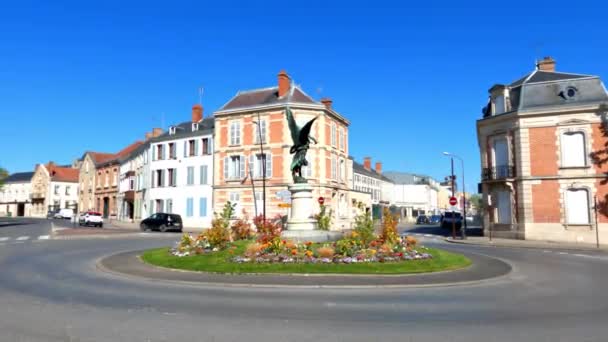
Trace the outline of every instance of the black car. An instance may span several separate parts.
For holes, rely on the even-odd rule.
[[[153,230],[157,230],[161,232],[171,231],[175,231],[182,232],[182,220],[181,216],[176,214],[160,213],[156,213],[151,216],[141,221],[140,226],[141,231]]]
[[[416,224],[428,224],[429,222],[429,218],[425,215],[421,215],[417,217]]]
[[[433,215],[430,217],[430,221],[429,223],[433,224],[437,224],[441,223],[441,216],[439,215]]]
[[[461,213],[457,212],[456,213],[450,212],[445,212],[442,217],[441,222],[441,227],[444,229],[452,229],[452,227],[456,227],[454,228],[458,230],[461,228],[463,219]]]

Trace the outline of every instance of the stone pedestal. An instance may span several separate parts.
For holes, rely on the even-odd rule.
[[[312,186],[307,183],[298,183],[287,187],[291,193],[291,213],[287,223],[287,230],[282,232],[282,236],[288,239],[300,242],[308,241],[317,242],[321,242],[338,239],[342,236],[342,232],[335,232],[318,230],[317,220],[312,216],[314,215],[313,206]]]

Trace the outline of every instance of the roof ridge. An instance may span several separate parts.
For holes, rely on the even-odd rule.
[[[582,74],[566,72],[556,71],[552,72],[550,71],[536,70],[545,73],[560,74],[577,76],[590,77],[599,77],[596,75]]]
[[[245,93],[247,93],[261,91],[269,90],[278,88],[278,86],[273,86],[269,87],[259,88],[245,90],[241,90],[237,91],[237,95]]]

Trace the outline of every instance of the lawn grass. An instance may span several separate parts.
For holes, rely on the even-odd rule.
[[[170,254],[168,248],[161,248],[145,251],[141,257],[144,262],[161,267],[185,270],[220,273],[316,273],[321,274],[325,273],[346,274],[403,274],[420,273],[452,270],[470,266],[471,260],[462,255],[453,253],[438,249],[427,248],[424,252],[431,254],[433,259],[417,260],[383,263],[328,264],[278,264],[236,263],[229,261],[233,256],[243,254],[248,241],[239,241],[234,244],[235,248],[232,255],[228,250],[200,255],[183,257],[177,257]]]

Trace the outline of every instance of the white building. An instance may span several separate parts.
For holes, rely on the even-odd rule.
[[[146,142],[120,160],[119,175],[119,187],[117,199],[119,211],[118,212],[118,219],[122,221],[128,221],[130,222],[139,221],[151,215],[149,208],[148,200],[150,184],[150,165],[149,160],[150,148],[150,144]]]
[[[356,192],[366,193],[370,195],[370,203],[369,207],[373,209],[373,215],[375,219],[381,217],[381,205],[387,206],[390,205],[390,197],[386,192],[387,189],[392,192],[392,187],[387,187],[388,184],[392,184],[392,181],[386,177],[382,175],[382,165],[380,162],[376,162],[375,169],[371,168],[371,157],[365,157],[362,165],[353,160],[352,167],[352,180],[351,189]]]
[[[184,227],[205,228],[210,227],[213,216],[213,143],[214,117],[202,119],[202,106],[193,106],[193,120],[169,127],[169,131],[156,138],[151,139],[149,152],[150,164],[150,173],[148,177],[151,181],[148,199],[148,205],[152,213],[159,212],[173,213],[181,215]]]
[[[32,216],[31,203],[31,182],[34,172],[22,172],[12,174],[4,180],[4,184],[0,190],[0,216]]]
[[[408,173],[396,172],[386,172],[384,175],[394,183],[383,183],[383,193],[387,194],[391,206],[397,207],[402,218],[404,218],[409,221],[413,221],[419,215],[439,214],[438,197],[440,186],[438,182],[427,176]]]
[[[45,217],[49,210],[54,211],[65,208],[71,208],[75,209],[78,207],[79,173],[79,169],[68,166],[59,166],[50,161],[48,164],[38,164],[32,178],[31,192],[32,206],[32,216]]]

